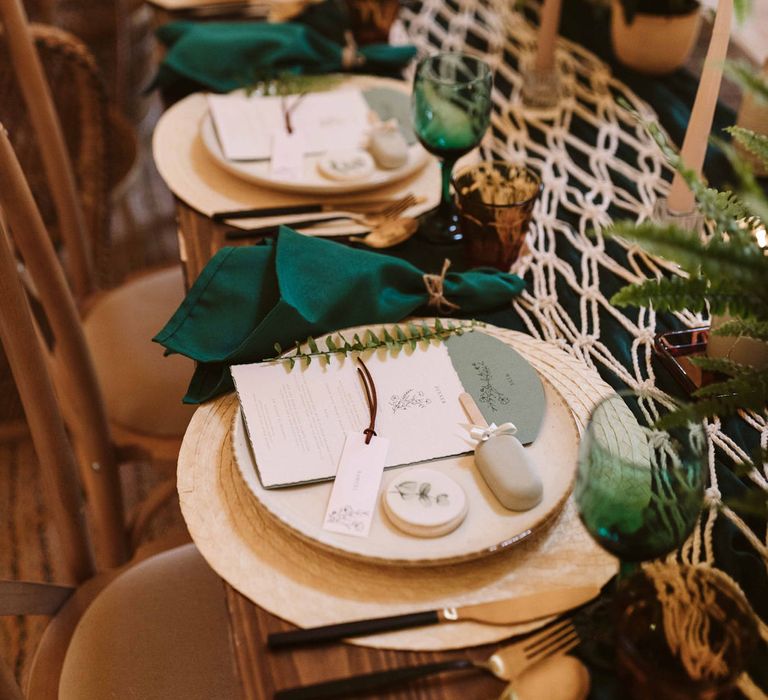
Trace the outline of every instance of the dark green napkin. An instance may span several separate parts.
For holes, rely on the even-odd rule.
[[[233,389],[228,367],[232,364],[254,362],[275,355],[274,343],[287,347],[308,337],[355,325],[396,322],[412,314],[440,315],[436,309],[427,305],[428,297],[422,271],[406,261],[389,256],[343,246],[331,241],[301,235],[283,226],[276,241],[260,246],[221,249],[208,263],[171,319],[154,339],[170,353],[183,354],[199,362],[184,401],[197,404]],[[460,314],[465,316],[506,305],[523,289],[525,283],[519,277],[487,267],[463,273],[447,273],[443,289],[445,298],[460,306]]]
[[[286,73],[299,74],[320,74],[338,72],[351,69],[344,59],[344,50],[342,45],[326,37],[310,26],[300,23],[232,22],[208,22],[178,21],[160,27],[157,31],[158,37],[168,48],[152,87],[174,90],[179,82],[218,92],[226,92],[251,85],[261,79]],[[353,68],[366,73],[392,75],[404,67],[417,54],[414,46],[394,46],[374,44],[357,48],[357,61]]]

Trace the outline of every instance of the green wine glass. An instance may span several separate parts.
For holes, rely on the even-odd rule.
[[[436,210],[424,220],[420,227],[423,236],[431,242],[446,243],[461,240],[458,220],[450,190],[452,170],[457,160],[480,143],[490,123],[492,78],[491,68],[479,58],[461,53],[441,53],[422,60],[417,67],[414,80],[411,105],[414,130],[422,145],[431,153],[441,159],[441,200]]]
[[[656,418],[649,397],[626,390],[603,399],[594,410],[580,447],[579,463],[574,493],[580,517],[586,528],[599,545],[620,559],[620,582],[635,570],[640,562],[660,557],[680,547],[693,530],[702,508],[706,479],[705,456],[706,440],[703,425],[693,422],[680,427],[661,429],[655,425]]]

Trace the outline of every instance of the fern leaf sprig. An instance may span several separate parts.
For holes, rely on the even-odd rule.
[[[755,95],[759,99],[768,103],[768,82],[746,61],[728,61],[725,65],[725,73],[745,90]]]
[[[750,367],[744,366],[744,370],[736,376],[723,381],[710,384],[699,389],[693,394],[698,398],[722,397],[727,398],[726,394],[733,394],[737,400],[743,400],[739,407],[760,411],[768,400],[768,373],[760,371]]]
[[[734,319],[723,324],[713,331],[714,335],[733,336],[742,336],[763,341],[768,342],[768,321],[764,320],[751,319]]]
[[[671,278],[652,279],[622,288],[609,300],[616,306],[636,306],[649,307],[659,311],[677,311],[688,310],[698,313],[708,309],[711,314],[735,314],[751,317],[764,316],[767,312],[764,299],[749,293],[742,285],[726,280],[712,282],[702,277],[683,278],[675,277]]]
[[[672,224],[659,224],[648,220],[639,224],[625,220],[614,223],[605,233],[610,236],[618,235],[628,239],[640,242],[651,252],[678,263],[685,270],[693,275],[712,276],[716,278],[727,277],[758,287],[757,283],[768,278],[768,259],[751,239],[748,245],[736,245],[716,235],[709,243],[702,243],[696,231],[686,231]],[[738,229],[733,235],[737,238],[737,242],[742,243],[749,234],[742,229]]]
[[[691,362],[697,366],[704,370],[723,374],[730,377],[734,377],[743,375],[749,371],[747,367],[731,360],[723,358],[713,358],[701,356],[702,357],[692,357]]]
[[[650,279],[638,284],[624,287],[611,297],[610,303],[616,306],[650,306],[659,311],[674,311],[689,309],[694,312],[699,312],[705,309],[704,293],[707,289],[707,281],[703,278],[694,278],[686,279],[679,277],[674,278]]]
[[[388,349],[396,352],[407,346],[413,350],[421,343],[428,343],[432,341],[444,341],[453,335],[461,335],[485,324],[475,320],[459,323],[449,320],[444,324],[437,318],[432,326],[425,322],[418,323],[408,322],[404,327],[398,323],[388,329],[384,327],[377,333],[369,328],[362,336],[356,332],[350,340],[340,332],[327,336],[324,341],[325,349],[314,337],[308,337],[304,343],[308,350],[304,349],[301,343],[297,342],[292,354],[284,355],[283,349],[278,342],[273,345],[278,356],[263,361],[272,363],[281,362],[290,370],[299,362],[303,362],[304,366],[309,366],[315,357],[322,363],[328,363],[333,355],[346,356],[368,350]]]
[[[768,164],[768,137],[764,134],[758,134],[751,130],[740,126],[732,126],[725,129],[737,143],[741,144],[745,149]]]
[[[737,414],[739,410],[751,410],[759,412],[765,409],[768,398],[768,373],[746,367],[743,372],[724,381],[707,385],[692,394],[698,400],[665,415],[658,421],[658,427],[665,429],[684,426],[691,422],[697,422],[714,415],[725,417]]]

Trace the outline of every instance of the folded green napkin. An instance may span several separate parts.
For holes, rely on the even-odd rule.
[[[181,353],[199,362],[184,401],[196,404],[233,389],[228,365],[258,361],[275,355],[274,343],[286,347],[312,336],[356,325],[397,322],[413,314],[442,315],[427,303],[429,299],[423,272],[407,261],[377,253],[347,247],[331,241],[304,236],[282,226],[276,241],[261,246],[224,248],[210,260],[169,322],[154,338],[169,353]],[[444,299],[459,305],[462,317],[508,304],[525,286],[519,277],[486,267],[462,273],[447,273],[443,286]]]
[[[340,44],[324,36],[311,27],[300,23],[234,22],[208,22],[178,21],[160,27],[156,34],[168,48],[152,87],[173,88],[177,83],[191,81],[201,87],[218,92],[226,92],[251,85],[262,79],[286,73],[299,74],[323,74],[355,69],[366,73],[390,75],[402,68],[416,55],[414,46],[369,45],[360,47],[350,53]]]

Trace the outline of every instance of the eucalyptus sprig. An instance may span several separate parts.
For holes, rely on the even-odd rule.
[[[347,356],[351,354],[371,350],[385,349],[397,352],[406,346],[413,350],[421,343],[428,343],[432,341],[444,341],[453,335],[461,335],[485,324],[475,320],[458,323],[450,320],[444,324],[437,318],[432,326],[424,321],[419,323],[409,322],[403,325],[397,324],[389,328],[383,327],[377,333],[370,329],[362,334],[355,333],[350,341],[340,332],[328,335],[325,339],[320,341],[310,336],[302,343],[296,342],[294,352],[289,355],[284,355],[282,346],[278,343],[273,344],[278,356],[264,360],[267,362],[283,362],[289,369],[293,369],[297,362],[302,362],[308,367],[314,357],[321,363],[328,363],[333,355]]]

